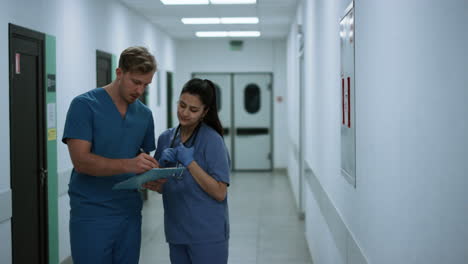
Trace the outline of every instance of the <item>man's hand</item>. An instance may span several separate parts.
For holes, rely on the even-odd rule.
[[[136,157],[134,158],[129,160],[128,169],[132,172],[138,174],[140,174],[149,170],[153,168],[159,168],[159,163],[151,156],[145,153],[141,153]]]
[[[166,181],[167,183],[167,179],[159,179],[157,180],[148,182],[144,184],[143,185],[144,188],[149,189],[153,191],[155,191],[159,193],[162,193],[163,189],[163,186]]]

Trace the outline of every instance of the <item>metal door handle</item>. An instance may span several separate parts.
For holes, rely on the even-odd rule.
[[[45,182],[47,178],[48,174],[48,173],[47,169],[41,168],[40,171],[40,179],[41,187],[44,187],[45,186]]]
[[[269,129],[267,128],[237,128],[236,131],[237,135],[243,136],[244,135],[268,135],[269,131]]]

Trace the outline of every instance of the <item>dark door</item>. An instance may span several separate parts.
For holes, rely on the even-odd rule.
[[[172,72],[167,72],[167,79],[166,77],[167,83],[167,128],[171,128],[172,126],[172,106],[173,88],[173,79]]]
[[[112,79],[112,55],[108,53],[96,50],[96,80],[97,82],[96,87],[102,87],[110,83],[111,83]]]
[[[45,132],[44,106],[45,102],[44,77],[44,34],[36,32],[10,24],[9,31],[10,91],[10,156],[12,199],[12,249],[13,263],[48,263],[47,211],[47,182]]]

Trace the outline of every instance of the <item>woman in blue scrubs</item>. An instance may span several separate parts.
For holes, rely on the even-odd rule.
[[[184,85],[178,104],[177,113],[179,125],[162,133],[159,137],[155,157],[162,167],[184,166],[186,169],[181,173],[169,178],[167,182],[148,182],[145,187],[163,194],[166,240],[169,244],[171,263],[176,264],[190,263],[195,264],[202,264],[213,263],[220,264],[227,263],[228,255],[229,223],[227,195],[227,189],[230,179],[230,159],[223,138],[223,130],[218,116],[216,94],[214,85],[210,80],[192,79]]]

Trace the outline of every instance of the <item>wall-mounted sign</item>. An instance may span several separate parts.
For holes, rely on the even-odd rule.
[[[54,103],[48,103],[47,106],[47,127],[50,128],[56,128],[56,104]]]
[[[47,91],[50,92],[55,92],[56,90],[56,78],[55,74],[48,74],[47,77]]]
[[[20,61],[21,55],[18,53],[16,53],[15,56],[15,72],[16,74],[20,74],[21,72]]]
[[[342,115],[341,130],[341,171],[343,175],[352,185],[356,186],[356,153],[355,140],[356,136],[355,121],[355,68],[354,45],[355,41],[354,32],[354,4],[352,2],[345,11],[345,14],[340,22],[340,36],[341,58],[341,111]]]

